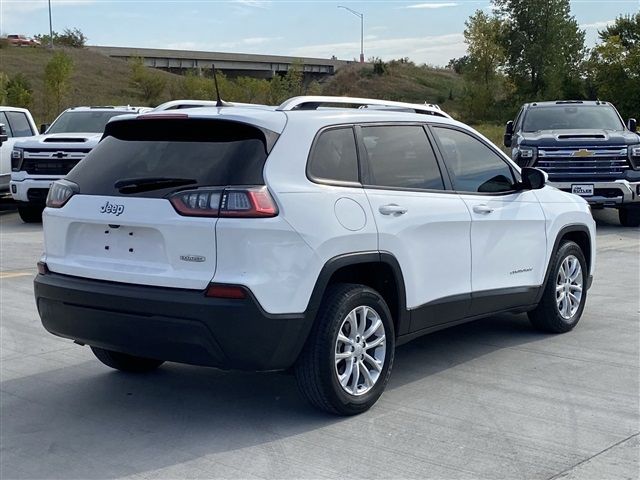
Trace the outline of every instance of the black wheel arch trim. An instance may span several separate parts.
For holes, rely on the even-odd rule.
[[[549,257],[548,263],[542,286],[536,298],[536,304],[540,302],[544,291],[544,287],[546,284],[551,273],[553,259],[560,247],[561,241],[567,234],[577,232],[586,234],[589,242],[589,249],[591,249],[593,242],[590,232],[587,226],[583,224],[574,224],[570,225],[567,225],[560,229],[555,239],[553,248]],[[583,253],[587,262],[588,275],[587,278],[587,288],[588,290],[591,286],[593,278],[591,274],[591,262],[593,261],[591,251]]]
[[[315,321],[315,317],[330,280],[332,276],[342,268],[360,264],[371,263],[381,263],[387,265],[393,273],[397,290],[396,292],[398,301],[397,312],[392,312],[399,317],[395,319],[396,335],[408,332],[410,324],[410,317],[409,312],[406,307],[406,294],[404,278],[399,263],[392,253],[384,251],[365,251],[344,254],[336,256],[328,260],[324,265],[317,279],[304,316]]]

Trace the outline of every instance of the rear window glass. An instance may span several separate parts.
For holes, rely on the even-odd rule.
[[[189,188],[201,186],[264,185],[263,170],[267,155],[265,144],[265,134],[260,129],[237,122],[201,120],[128,120],[111,124],[104,139],[66,177],[79,185],[81,193],[86,194],[161,197],[172,191],[179,189],[180,185],[160,185],[139,191],[122,191],[115,184],[130,183],[137,179],[146,184],[154,179],[158,179],[159,183],[174,179],[184,180],[183,184]]]

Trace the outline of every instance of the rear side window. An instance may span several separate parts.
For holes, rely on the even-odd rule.
[[[440,142],[444,159],[452,178],[454,189],[463,192],[497,193],[513,190],[514,179],[512,171],[507,164],[501,157],[482,142],[468,134],[450,128],[434,127],[433,129]]]
[[[443,190],[444,186],[442,177],[432,148],[424,130],[422,126],[374,126],[362,128],[362,135],[368,158],[369,174],[369,184],[383,187],[417,189],[428,189]]]
[[[358,182],[358,162],[354,132],[351,127],[330,129],[321,132],[316,141],[312,150],[308,170],[309,176],[314,179],[331,181],[346,182]]]
[[[262,130],[242,123],[216,120],[181,119],[140,120],[133,119],[110,124],[105,137],[66,177],[78,184],[81,192],[86,194],[161,197],[183,185],[191,189],[200,186],[264,185],[263,170],[267,156],[265,134]],[[123,191],[118,185],[135,183],[136,179],[152,187],[136,191]],[[163,188],[162,181],[170,185]],[[180,182],[169,182],[177,178]],[[155,188],[152,182],[158,180]]]
[[[11,128],[14,137],[20,137],[31,136],[35,133],[33,132],[25,114],[21,112],[12,112],[8,111],[6,115],[11,126]]]

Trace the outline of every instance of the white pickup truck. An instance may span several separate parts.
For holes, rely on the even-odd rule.
[[[4,125],[7,138],[0,147],[0,194],[9,191],[9,185],[11,173],[11,154],[15,141],[22,138],[37,135],[37,128],[31,113],[26,109],[16,107],[4,106],[0,106],[0,124]]]
[[[60,114],[50,126],[43,125],[43,134],[15,143],[11,156],[11,177],[10,186],[12,197],[16,201],[21,219],[28,223],[41,221],[41,216],[51,183],[62,178],[98,144],[108,121],[115,116],[126,114],[141,113],[151,109],[144,107],[118,106],[109,106],[91,107],[87,106],[69,108]]]

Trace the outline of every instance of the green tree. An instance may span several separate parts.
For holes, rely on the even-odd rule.
[[[130,60],[131,66],[131,72],[130,83],[138,92],[139,97],[149,106],[157,105],[165,91],[166,85],[166,80],[157,72],[145,67],[142,58],[133,58]]]
[[[640,13],[638,14],[618,17],[614,24],[599,32],[601,42],[592,51],[588,65],[589,71],[589,81],[593,85],[596,97],[614,103],[624,118],[632,117],[640,118]]]
[[[504,76],[499,70],[506,58],[504,48],[501,42],[501,34],[502,24],[499,18],[488,15],[481,10],[477,10],[465,23],[464,38],[467,45],[467,53],[464,65],[461,69],[464,79],[463,104],[465,108],[465,114],[471,120],[484,120],[493,119],[496,113],[496,106],[498,99],[504,94]]]
[[[55,53],[45,67],[44,79],[46,96],[50,101],[48,110],[51,117],[56,114],[62,109],[62,105],[70,87],[70,78],[73,71],[73,62],[72,57],[61,51]],[[52,107],[55,107],[55,111],[51,112]]]
[[[5,73],[0,71],[0,105],[7,105],[7,85],[9,81],[9,76]]]
[[[507,54],[506,70],[514,84],[520,97],[535,99],[558,97],[564,97],[568,94],[575,96],[576,85],[580,84],[580,80],[585,53],[584,40],[584,31],[579,29],[578,23],[570,13],[570,0],[493,0],[498,16],[503,23],[503,43]]]
[[[9,80],[6,84],[6,101],[9,105],[22,108],[31,108],[33,91],[29,82],[23,74],[19,73]]]
[[[83,48],[86,46],[87,38],[81,30],[77,28],[70,29],[66,28],[62,34],[54,31],[53,34],[53,40],[54,46],[60,46],[74,48]],[[40,42],[44,46],[49,46],[51,36],[47,34],[34,35],[34,39]]]
[[[208,100],[216,99],[213,79],[207,78],[203,76],[199,75],[195,72],[189,72],[183,77],[182,84],[182,96],[187,99]]]

